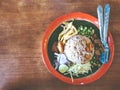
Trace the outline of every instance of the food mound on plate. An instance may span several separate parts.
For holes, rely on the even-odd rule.
[[[57,71],[66,76],[71,77],[71,78],[73,82],[73,78],[78,78],[86,76],[91,74],[97,70],[102,64],[99,62],[99,58],[101,54],[104,49],[102,44],[95,31],[92,27],[88,26],[80,25],[76,27],[73,23],[77,22],[75,21],[70,21],[68,22],[64,22],[61,24],[62,30],[59,34],[57,39],[58,40],[54,42],[52,47],[52,51],[54,54],[54,58],[53,65]]]
[[[68,59],[69,60],[74,63],[76,64],[79,63],[83,63],[81,64],[87,63],[90,59],[91,61],[91,59],[93,56],[94,52],[94,48],[92,43],[90,39],[85,36],[80,35],[76,35],[74,36],[67,40],[67,41],[64,47],[64,52],[66,56]]]

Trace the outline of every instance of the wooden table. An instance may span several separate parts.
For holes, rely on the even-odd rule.
[[[120,54],[120,38],[119,40],[120,34],[120,0],[0,0],[0,90],[119,90],[120,86],[120,58],[119,60]],[[105,5],[106,3],[110,3],[111,7],[111,11],[110,22],[109,28],[113,36],[114,41],[115,45],[115,54],[113,62],[107,73],[101,78],[95,82],[87,85],[81,86],[70,85],[63,82],[54,77],[53,75],[49,73],[43,62],[41,50],[41,44],[42,38],[46,28],[53,20],[62,15],[73,12],[84,12],[92,15],[96,17],[97,17],[96,9],[98,5],[98,4]]]

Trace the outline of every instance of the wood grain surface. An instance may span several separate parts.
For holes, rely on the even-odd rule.
[[[120,0],[0,0],[0,90],[120,90],[120,36]],[[115,54],[113,62],[107,73],[101,78],[93,83],[86,85],[80,86],[70,85],[63,82],[54,77],[53,75],[49,73],[43,62],[41,50],[41,44],[42,38],[46,28],[53,20],[62,15],[73,12],[84,12],[92,15],[96,17],[97,17],[96,9],[99,4],[103,5],[104,6],[108,2],[111,6],[111,11],[109,29],[111,32],[114,40],[115,46]]]

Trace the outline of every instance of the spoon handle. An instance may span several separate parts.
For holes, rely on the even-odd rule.
[[[100,31],[100,36],[102,42],[103,40],[103,9],[101,5],[100,4],[97,8],[98,19]]]

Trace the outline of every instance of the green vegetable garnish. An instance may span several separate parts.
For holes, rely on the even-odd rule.
[[[85,26],[85,27],[81,25],[80,26],[78,29],[78,34],[83,35],[87,37],[89,37],[93,35],[94,33],[94,29],[91,27],[89,28]]]
[[[101,64],[98,59],[97,61],[94,55],[90,62],[93,68],[94,66],[98,68],[102,65]]]

